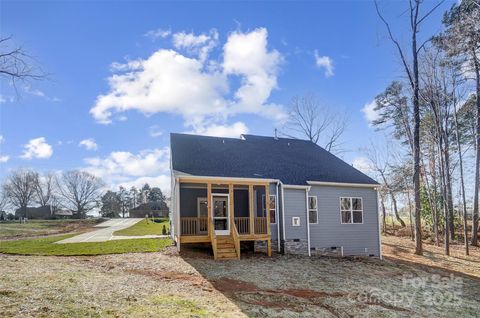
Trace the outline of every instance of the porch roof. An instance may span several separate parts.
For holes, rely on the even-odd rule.
[[[313,181],[339,183],[370,184],[377,184],[377,182],[329,152],[310,141],[296,139],[267,137],[252,135],[242,135],[242,139],[204,136],[170,133],[171,143],[172,169],[189,175],[219,177],[269,179],[280,179],[284,184],[301,185],[307,185],[307,181]]]

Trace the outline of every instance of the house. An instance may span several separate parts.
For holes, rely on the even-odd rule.
[[[314,143],[304,140],[246,135],[238,139],[181,134],[171,134],[172,212],[170,216],[172,238],[179,250],[183,244],[198,243],[211,243],[215,259],[240,258],[240,246],[243,241],[254,241],[255,248],[264,248],[269,256],[273,249],[283,253],[312,255],[333,253],[343,255],[381,256],[377,191],[377,182]]]
[[[164,202],[158,201],[153,202],[149,202],[141,204],[138,206],[129,210],[129,217],[134,218],[143,218],[147,215],[150,217],[154,217],[167,218],[169,213],[168,205]]]
[[[46,206],[32,207],[28,207],[25,209],[20,209],[20,208],[15,211],[15,218],[26,217],[29,219],[47,219],[66,218],[70,218],[73,216],[73,212],[69,210],[63,210],[55,208],[50,205],[44,205]]]

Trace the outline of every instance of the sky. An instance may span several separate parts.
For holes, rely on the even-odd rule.
[[[374,97],[383,91],[390,82],[402,76],[402,68],[372,1],[262,2],[188,2],[94,1],[52,2],[0,1],[0,37],[11,36],[15,44],[20,45],[34,57],[36,64],[49,75],[47,80],[19,83],[15,89],[4,79],[0,79],[0,181],[14,168],[32,168],[42,172],[84,169],[102,177],[112,189],[120,185],[139,187],[146,182],[170,193],[169,132],[191,133],[238,138],[243,133],[273,136],[275,129],[283,130],[292,98],[313,93],[326,110],[348,114],[348,124],[343,140],[341,158],[361,168],[365,158],[360,149],[383,139],[384,134],[374,130],[369,123],[376,116],[372,109]],[[405,11],[409,3],[402,1],[381,1],[380,6],[401,43],[407,43],[409,36]],[[421,38],[441,30],[441,14],[453,4],[447,1],[423,23]],[[437,3],[425,0],[424,12]]]

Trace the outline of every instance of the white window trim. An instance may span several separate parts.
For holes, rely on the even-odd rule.
[[[277,224],[277,221],[276,208],[278,204],[276,195],[275,194],[271,194],[268,196],[273,197],[275,197],[275,209],[272,209],[270,206],[270,211],[273,210],[274,210],[275,218],[275,222],[271,222],[269,223],[273,225]],[[266,216],[266,207],[265,194],[262,194],[262,211],[265,211],[265,218]],[[271,218],[270,219],[271,221]]]
[[[359,225],[364,224],[364,204],[363,197],[340,197],[339,200],[340,220],[341,224],[350,225]],[[362,203],[362,211],[361,209],[362,215],[362,221],[361,223],[353,222],[353,213],[355,211],[361,211],[359,210],[353,210],[353,204],[352,199],[360,199]],[[351,220],[352,222],[348,223],[344,223],[342,217],[342,207],[341,202],[342,204],[342,199],[350,199],[350,208]]]
[[[316,222],[310,222],[310,218],[309,220],[309,224],[318,224],[318,197],[316,196],[308,196],[307,201],[308,199],[307,204],[308,211],[310,214],[310,211],[315,211],[316,215]],[[310,207],[308,206],[310,198],[315,198],[316,202],[316,208],[314,209],[310,209]]]

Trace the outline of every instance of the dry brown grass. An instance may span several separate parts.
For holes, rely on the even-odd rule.
[[[407,317],[415,316],[428,317],[473,317],[478,312],[480,288],[480,280],[462,276],[461,284],[442,290],[442,294],[460,290],[462,294],[461,304],[443,303],[432,307],[426,303],[425,293],[438,291],[438,287],[431,281],[432,269],[391,260],[318,258],[283,256],[246,255],[239,261],[216,261],[203,257],[194,257],[195,253],[178,255],[172,247],[161,253],[107,255],[91,257],[37,257],[0,255],[0,311],[3,317],[244,317]],[[426,280],[425,285],[420,289],[404,283],[405,275]],[[392,295],[402,295],[415,296],[404,301],[384,297],[385,293]],[[450,273],[444,270],[434,269],[435,273],[446,279]]]
[[[424,265],[433,268],[437,268],[456,273],[470,275],[480,279],[480,247],[470,246],[470,255],[466,257],[464,250],[464,246],[459,244],[451,244],[450,249],[450,256],[444,255],[444,247],[435,245],[429,242],[424,242],[423,246],[424,250],[424,256],[419,256],[414,254],[415,246],[413,241],[408,237],[400,237],[389,235],[382,237],[382,250],[384,257],[392,260],[404,262],[410,262],[419,265]]]

